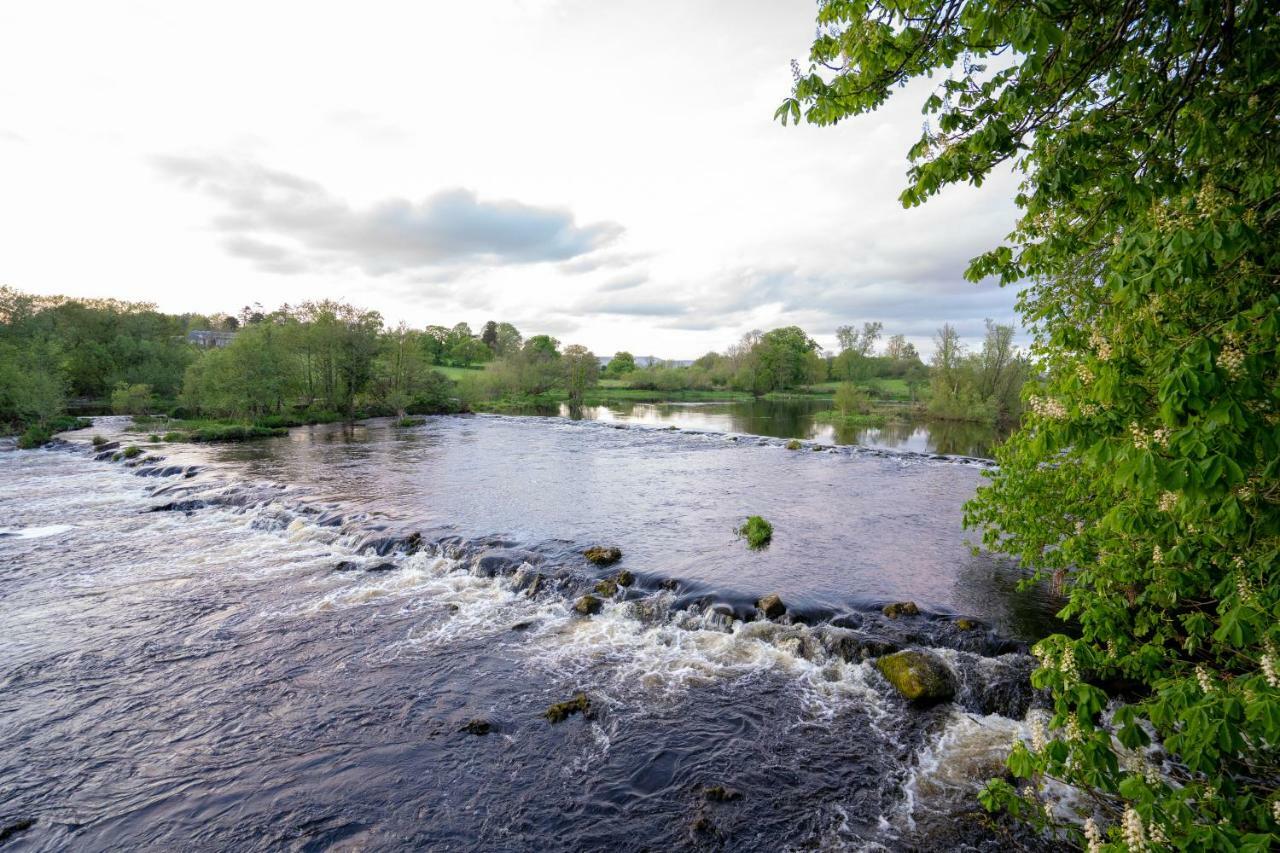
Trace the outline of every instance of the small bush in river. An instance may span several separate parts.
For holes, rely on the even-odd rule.
[[[94,447],[98,447],[102,445],[107,443],[107,439],[100,435],[94,435],[91,440],[91,442]]]
[[[132,459],[137,457],[142,454],[142,449],[135,445],[131,445],[122,451],[123,458],[128,459]]]
[[[753,549],[759,549],[768,545],[771,540],[773,529],[772,525],[761,516],[754,515],[749,517],[743,525],[737,530],[738,534],[746,539],[749,547]]]
[[[173,431],[163,434],[163,441],[168,442],[176,442],[185,440],[186,434],[181,432]]]

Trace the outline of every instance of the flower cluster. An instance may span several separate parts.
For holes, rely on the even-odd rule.
[[[1087,853],[1097,853],[1101,850],[1102,840],[1102,834],[1093,818],[1091,817],[1086,819],[1084,826],[1084,832]],[[1277,800],[1277,805],[1280,805],[1280,800]]]
[[[1261,662],[1261,668],[1265,679],[1270,687],[1276,688],[1280,688],[1280,667],[1277,666],[1277,655],[1273,644],[1268,640],[1267,647],[1267,651],[1262,655]]]
[[[1088,385],[1093,382],[1095,377],[1092,371],[1087,365],[1081,363],[1076,365],[1076,374],[1082,384]]]
[[[1135,422],[1132,422],[1129,427],[1131,438],[1135,446],[1139,449],[1148,449],[1152,447],[1167,448],[1171,432],[1167,427],[1160,427],[1151,432],[1147,432]]]
[[[1056,420],[1064,419],[1067,415],[1066,409],[1061,402],[1052,398],[1039,397],[1033,395],[1028,402],[1034,414],[1047,419]]]
[[[1178,499],[1177,494],[1171,491],[1165,491],[1160,497],[1158,504],[1158,509],[1162,512],[1170,512],[1176,506]]]
[[[1195,675],[1199,686],[1202,691],[1207,694],[1213,692],[1213,682],[1207,668],[1202,664],[1195,666]]]
[[[1140,816],[1131,806],[1126,806],[1122,824],[1122,829],[1124,841],[1129,851],[1136,853],[1147,849],[1147,839],[1144,824]]]
[[[1096,329],[1091,332],[1089,342],[1100,360],[1105,361],[1109,360],[1112,354],[1112,350],[1111,345],[1101,333]]]
[[[1163,560],[1163,551],[1160,545],[1156,544],[1152,550],[1152,555],[1151,559],[1153,564],[1158,565],[1162,564]]]
[[[1231,200],[1230,196],[1218,188],[1215,182],[1211,179],[1206,179],[1202,185],[1196,196],[1196,206],[1198,211],[1203,218],[1213,218],[1217,216],[1227,207]]]
[[[1228,342],[1219,353],[1217,359],[1217,364],[1230,379],[1237,380],[1244,375],[1244,364],[1245,356],[1243,351],[1237,346],[1232,343]]]

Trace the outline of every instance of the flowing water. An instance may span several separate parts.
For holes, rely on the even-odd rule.
[[[612,402],[607,405],[572,407],[562,403],[556,413],[565,417],[623,423],[675,426],[679,428],[812,440],[830,444],[861,446],[938,454],[990,457],[995,446],[1008,435],[1006,431],[987,424],[933,420],[913,417],[908,406],[881,405],[889,417],[883,425],[875,427],[837,425],[817,419],[816,415],[832,408],[831,399],[794,399],[772,400],[761,399],[716,402],[664,402],[658,403]]]
[[[433,418],[413,429],[380,422],[295,429],[285,438],[228,446],[148,445],[111,417],[49,450],[0,452],[0,822],[15,849],[560,850],[1006,849],[1040,843],[996,832],[973,816],[975,793],[1037,713],[1025,643],[1044,631],[1057,604],[1041,591],[1016,592],[1017,567],[970,551],[960,527],[960,506],[980,482],[983,462],[852,448],[786,449],[775,439],[560,419],[475,416]],[[907,705],[868,662],[878,654],[913,645],[933,649],[957,673],[957,700],[924,710]],[[572,612],[574,599],[623,567],[637,579],[589,618]],[[754,512],[774,522],[772,546],[751,552],[732,529]],[[142,443],[149,453],[125,462],[89,448],[90,432]],[[591,711],[552,725],[542,711],[583,691]],[[580,554],[590,544],[618,545],[625,558],[609,570],[592,566]],[[755,612],[754,600],[778,592],[789,612],[772,621]],[[880,605],[914,599],[923,615],[887,620]],[[979,629],[959,631],[957,614],[980,620]],[[478,718],[490,724],[487,735],[464,730]],[[716,798],[715,785],[740,795]]]

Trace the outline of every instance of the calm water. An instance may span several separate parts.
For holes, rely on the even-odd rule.
[[[601,406],[570,407],[562,404],[558,414],[571,418],[656,425],[674,425],[680,428],[812,440],[829,444],[854,445],[918,452],[990,458],[996,446],[1007,434],[989,425],[916,419],[905,416],[890,419],[883,427],[838,427],[816,420],[815,414],[831,409],[830,400],[759,400],[746,401],[682,403],[638,403],[622,402]]]
[[[286,438],[230,447],[163,446],[133,467],[92,458],[85,433],[66,449],[0,452],[0,638],[0,825],[35,820],[10,842],[17,849],[455,849],[459,850],[704,849],[1008,849],[969,818],[977,785],[998,767],[1032,710],[1023,641],[1039,634],[1057,604],[1039,592],[1015,593],[1016,567],[968,552],[958,508],[980,481],[981,466],[851,450],[785,451],[780,441],[565,420],[474,416],[435,418],[408,430],[381,422],[296,429]],[[863,655],[915,644],[937,650],[961,681],[958,700],[926,711],[905,706]],[[571,613],[572,601],[610,571],[591,567],[579,552],[590,543],[618,544],[638,583],[589,619]],[[770,548],[752,553],[731,531],[748,512],[766,515],[778,531]],[[551,726],[540,712],[581,690],[589,694],[596,713]],[[757,618],[751,602],[778,591],[791,611],[776,623]],[[887,621],[878,605],[910,597],[928,612],[919,618]],[[734,787],[742,799],[709,803],[701,791],[712,784]],[[977,617],[986,627],[960,633],[947,616]],[[459,731],[480,716],[494,727],[485,737]],[[104,418],[94,431],[114,436],[127,425]]]

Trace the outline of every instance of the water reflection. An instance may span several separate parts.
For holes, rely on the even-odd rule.
[[[684,403],[673,402],[657,403],[617,402],[599,406],[571,407],[563,403],[558,410],[545,413],[580,419],[672,425],[682,428],[751,434],[783,438],[807,439],[832,444],[858,445],[923,452],[991,458],[996,445],[1007,436],[1006,432],[984,424],[936,421],[913,418],[905,412],[893,416],[881,427],[839,427],[816,420],[815,415],[832,407],[827,400],[763,400]]]

